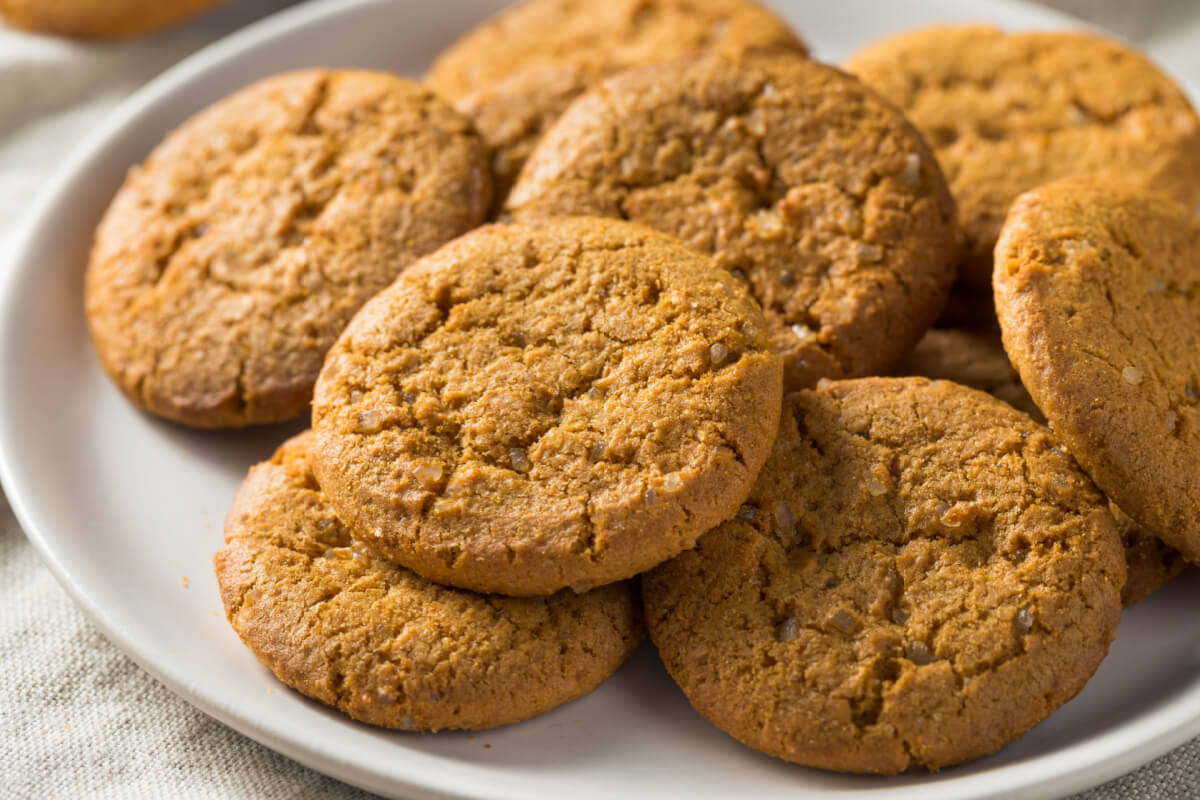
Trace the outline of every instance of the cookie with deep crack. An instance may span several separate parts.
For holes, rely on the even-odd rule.
[[[787,397],[777,442],[746,503],[735,517],[701,538],[697,545],[643,578],[647,626],[667,668],[698,712],[737,739],[770,755],[823,769],[892,774],[914,766],[936,769],[993,752],[1023,734],[1080,691],[1106,654],[1120,618],[1124,562],[1119,538],[1103,497],[1045,429],[993,397],[955,384],[921,379],[872,378],[831,383]]]
[[[471,118],[495,151],[494,164],[498,198],[502,199],[540,136],[579,94],[607,75],[635,65],[668,60],[696,51],[735,53],[754,48],[781,48],[804,54],[805,46],[779,17],[753,0],[527,0],[508,8],[461,39],[438,57],[427,76],[429,84]]]
[[[117,39],[141,35],[180,23],[220,4],[223,0],[114,0],[0,0],[0,17],[15,27],[38,33],[63,36],[99,39]]]
[[[968,243],[960,280],[983,289],[991,286],[992,250],[1010,205],[1020,193],[1072,174],[1106,176],[1146,189],[1165,192],[1194,207],[1200,200],[1200,119],[1182,90],[1143,55],[1120,42],[1083,32],[1005,32],[986,26],[923,28],[875,42],[849,60],[848,68],[898,106],[928,138],[951,183]]]
[[[1200,247],[1200,222],[1191,211],[1168,198],[1100,179],[1076,178],[1057,182],[1022,195],[1014,204],[996,247],[995,294],[1005,347],[1033,399],[1082,466],[1124,512],[1195,563],[1200,559],[1200,455]]]
[[[522,599],[482,595],[438,586],[394,564],[376,559],[358,547],[327,502],[311,471],[313,436],[307,432],[283,444],[271,459],[250,469],[226,521],[226,547],[213,559],[228,619],[246,645],[284,683],[363,722],[405,730],[482,729],[523,720],[590,692],[611,675],[635,649],[644,634],[639,599],[632,583],[612,584],[581,595],[568,591],[550,597]]]
[[[892,374],[900,376],[916,376],[953,381],[990,394],[1026,413],[1037,422],[1044,424],[1046,420],[1021,382],[1020,376],[1007,358],[999,333],[975,330],[931,329],[910,354],[893,368]],[[1148,532],[1125,514],[1114,503],[1110,504],[1126,552],[1127,579],[1122,591],[1122,602],[1127,606],[1142,601],[1163,586],[1184,569],[1185,564],[1179,552]]]
[[[574,103],[539,144],[506,201],[505,213],[519,220],[571,213],[627,218],[673,234],[735,275],[763,306],[776,351],[784,357],[788,390],[810,387],[819,379],[875,374],[909,350],[939,314],[954,276],[957,231],[953,203],[938,165],[918,133],[894,109],[855,78],[797,55],[756,53],[733,60],[709,55],[639,68],[614,77]]]
[[[425,88],[392,75],[359,71],[309,70],[270,77],[208,108],[176,130],[130,173],[99,226],[87,271],[85,295],[88,322],[102,366],[131,401],[156,414],[192,426],[218,428],[279,421],[306,413],[323,356],[355,311],[410,263],[483,221],[491,199],[486,147],[468,121]]]
[[[770,348],[762,313],[735,279],[672,238],[631,223],[574,217],[531,225],[489,226],[464,236],[413,267],[363,309],[333,348],[317,383],[313,422],[319,441],[314,470],[339,514],[370,549],[440,583],[481,591],[518,595],[546,594],[568,585],[578,589],[634,576],[691,546],[702,533],[736,511],[770,449],[780,409],[782,366]]]

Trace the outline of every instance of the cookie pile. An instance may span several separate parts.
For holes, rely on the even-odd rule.
[[[1200,453],[1200,226],[1188,206],[1200,181],[1200,122],[1181,92],[1135,52],[1091,35],[938,28],[875,44],[851,61],[851,74],[814,61],[782,21],[748,0],[525,0],[467,36],[435,61],[428,87],[373,72],[311,70],[266,79],[191,119],[131,173],[99,228],[86,282],[87,316],[102,365],[136,405],[194,427],[239,427],[312,413],[312,426],[247,475],[230,512],[216,570],[229,621],[249,648],[285,683],[364,722],[408,730],[479,729],[523,720],[593,690],[619,667],[647,633],[697,712],[750,747],[806,766],[885,774],[951,765],[996,751],[1036,725],[1083,688],[1108,651],[1125,603],[1139,601],[1200,555],[1200,486],[1190,465]],[[940,317],[972,328],[931,328]]]

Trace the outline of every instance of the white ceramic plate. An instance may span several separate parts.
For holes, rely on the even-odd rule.
[[[1200,732],[1200,581],[1185,578],[1127,614],[1110,657],[1082,694],[1022,740],[991,757],[937,774],[880,779],[821,773],[760,756],[736,743],[694,714],[646,646],[611,680],[591,695],[534,720],[478,735],[391,733],[360,725],[281,686],[246,650],[224,620],[211,566],[226,508],[247,467],[270,453],[297,426],[218,434],[189,431],[145,416],[129,406],[99,371],[82,316],[82,276],[91,232],[129,165],[140,161],[165,132],[207,104],[259,77],[301,66],[361,66],[419,75],[439,49],[502,3],[498,0],[327,0],[299,7],[259,23],[181,63],[134,96],[66,162],[39,199],[0,279],[0,476],[17,515],[50,569],[111,640],[179,695],[239,731],[318,770],[379,793],[410,796],[460,795],[526,798],[663,796],[768,798],[804,792],[834,796],[961,798],[1001,795],[1048,796],[1088,787],[1127,771]],[[777,3],[824,59],[836,61],[870,39],[910,26],[942,21],[987,19],[1013,28],[1071,26],[1071,20],[1031,5],[957,0],[785,0]]]

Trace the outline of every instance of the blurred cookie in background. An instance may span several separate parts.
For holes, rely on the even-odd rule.
[[[220,4],[225,0],[0,0],[0,15],[12,26],[31,32],[79,38],[116,39],[137,36],[172,26]]]

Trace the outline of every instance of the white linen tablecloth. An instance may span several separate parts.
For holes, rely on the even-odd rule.
[[[346,800],[372,796],[315,772],[245,738],[178,699],[103,638],[56,583],[27,542],[4,498],[0,495],[0,798],[254,798],[263,800],[322,797]],[[121,45],[87,45],[14,33],[0,26],[0,254],[40,184],[74,144],[123,98],[176,60],[238,27],[288,4],[290,0],[240,0],[177,31]],[[1056,0],[1049,4],[1097,23],[1145,47],[1168,70],[1200,87],[1200,3],[1195,0]],[[1093,800],[1123,798],[1165,800],[1200,796],[1200,742],[1199,738],[1132,773],[1078,797]]]

